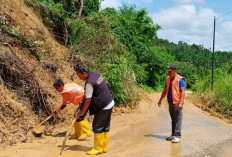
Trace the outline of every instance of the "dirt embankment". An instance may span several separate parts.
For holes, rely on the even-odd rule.
[[[53,36],[43,24],[40,18],[31,9],[24,5],[23,0],[0,0],[0,81],[0,138],[1,146],[14,144],[18,142],[29,142],[34,140],[31,130],[35,122],[46,117],[61,104],[61,98],[55,90],[52,85],[55,79],[62,78],[66,83],[71,82],[75,82],[84,85],[79,80],[73,70],[73,67],[67,62],[69,55],[67,49],[55,41]],[[72,117],[74,108],[70,107],[71,109],[64,114],[61,114],[57,120],[66,122],[68,120]],[[39,62],[37,56],[41,56]]]
[[[204,99],[204,95],[194,95],[194,94],[189,97],[189,98],[193,103],[196,106],[202,110],[206,112],[206,114],[208,114],[214,117],[215,117],[219,118],[227,123],[232,124],[232,117],[229,116],[222,113],[216,112],[214,108],[213,110],[210,106],[212,106],[205,100]]]

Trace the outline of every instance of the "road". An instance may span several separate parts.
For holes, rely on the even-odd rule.
[[[217,118],[211,116],[193,105],[191,101],[187,99],[184,106],[183,117],[182,142],[177,144],[175,144],[165,140],[165,137],[170,136],[171,123],[167,105],[165,100],[161,107],[156,106],[159,98],[160,93],[152,93],[145,99],[140,102],[140,106],[137,110],[133,110],[128,113],[124,113],[120,114],[116,113],[113,116],[111,124],[110,138],[108,148],[108,152],[97,156],[102,157],[178,157],[186,156],[189,157],[230,157],[232,153],[232,125],[224,122]],[[46,136],[31,143],[18,144],[13,146],[0,149],[0,157],[77,157],[86,157],[85,151],[89,150],[93,145],[93,136],[86,141],[68,140],[66,148],[62,155],[59,155],[63,139],[62,134],[67,128],[60,128],[60,134],[50,136]]]

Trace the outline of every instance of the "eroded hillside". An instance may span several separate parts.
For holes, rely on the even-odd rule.
[[[80,83],[71,65],[67,62],[69,55],[67,49],[55,41],[53,36],[43,24],[41,19],[31,9],[24,5],[23,0],[0,0],[0,83],[0,141],[7,145],[19,142],[24,142],[32,140],[34,137],[31,132],[31,129],[38,118],[44,118],[49,115],[52,111],[60,105],[61,99],[52,86],[55,79],[60,77],[66,82],[75,82]],[[64,121],[73,114],[72,109],[63,114],[59,115],[58,121]]]

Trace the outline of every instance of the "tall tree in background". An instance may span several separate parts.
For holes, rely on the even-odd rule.
[[[110,22],[110,27],[119,39],[121,43],[125,45],[130,53],[131,62],[136,75],[137,81],[140,83],[146,84],[155,87],[160,84],[160,80],[164,80],[162,75],[165,73],[165,69],[169,62],[172,60],[170,56],[166,51],[167,50],[160,47],[154,47],[154,41],[158,39],[157,35],[157,31],[161,28],[159,25],[155,25],[152,19],[148,16],[148,12],[144,9],[137,10],[134,6],[130,6],[124,5],[117,11],[112,8],[108,8],[100,12],[105,15],[109,18]]]
[[[65,11],[69,14],[74,13],[79,16],[87,16],[91,14],[91,13],[98,12],[100,8],[100,5],[103,0],[43,0],[46,1],[52,1],[56,3],[62,3]]]

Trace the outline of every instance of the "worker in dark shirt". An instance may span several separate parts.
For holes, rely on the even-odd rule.
[[[78,76],[81,80],[86,81],[85,84],[85,96],[84,105],[81,111],[77,112],[76,114],[76,118],[78,118],[83,115],[86,111],[88,109],[89,109],[90,115],[94,115],[92,126],[94,134],[94,148],[87,152],[87,154],[91,155],[95,155],[108,152],[107,151],[107,147],[109,136],[110,123],[112,110],[114,103],[112,96],[107,84],[101,75],[97,72],[90,72],[86,66],[77,66],[76,65],[75,70]]]

